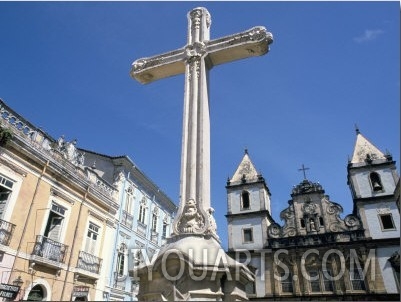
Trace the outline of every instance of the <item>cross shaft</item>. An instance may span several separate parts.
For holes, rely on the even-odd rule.
[[[185,72],[185,83],[181,163],[180,190],[180,202],[178,212],[173,226],[175,234],[201,234],[210,233],[217,236],[212,228],[213,220],[211,215],[212,211],[210,204],[210,128],[208,86],[208,72],[213,66],[253,56],[260,56],[266,54],[272,41],[272,35],[263,27],[255,27],[250,30],[216,39],[210,41],[210,30],[211,20],[209,12],[203,7],[192,9],[188,14],[188,32],[187,45],[179,49],[151,57],[139,59],[133,62],[131,72],[133,78],[144,84],[160,79],[180,74]]]

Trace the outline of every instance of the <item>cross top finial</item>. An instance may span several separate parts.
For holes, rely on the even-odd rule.
[[[359,128],[357,124],[354,125],[355,127],[356,134],[360,134],[360,132]]]
[[[304,179],[304,180],[308,179],[306,177],[306,172],[305,171],[310,169],[306,167],[305,167],[303,163],[302,165],[302,168],[298,169],[298,171],[303,171]]]

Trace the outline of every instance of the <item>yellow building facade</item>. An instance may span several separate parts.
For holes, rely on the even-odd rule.
[[[2,297],[20,300],[76,300],[102,300],[104,284],[107,280],[102,264],[111,258],[115,229],[115,218],[118,208],[118,193],[114,187],[97,175],[96,170],[83,166],[82,155],[75,146],[76,142],[57,141],[21,117],[1,101],[0,106],[0,267],[2,289]]]

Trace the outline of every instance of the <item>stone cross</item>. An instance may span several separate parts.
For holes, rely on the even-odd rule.
[[[210,30],[211,20],[209,12],[204,8],[200,7],[192,10],[188,13],[188,33],[187,44],[182,48],[154,56],[133,61],[131,72],[133,78],[144,84],[167,77],[185,73],[185,82],[181,163],[180,188],[180,202],[178,212],[173,225],[174,235],[185,234],[210,234],[216,236],[215,224],[212,215],[213,210],[210,206],[210,128],[208,86],[208,72],[213,66],[232,61],[249,57],[264,55],[269,51],[269,44],[273,42],[272,35],[263,27],[255,27],[250,30],[216,39],[210,41]]]

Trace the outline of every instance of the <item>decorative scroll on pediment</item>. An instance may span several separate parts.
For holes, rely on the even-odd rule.
[[[298,236],[316,236],[331,233],[338,233],[343,232],[348,233],[351,231],[362,230],[362,225],[360,219],[353,215],[347,215],[343,220],[340,216],[344,209],[337,203],[330,201],[327,196],[323,196],[320,200],[312,200],[308,197],[303,201],[295,201],[291,200],[289,206],[281,212],[280,217],[284,222],[283,227],[276,223],[271,224],[268,228],[268,238],[277,239]],[[347,233],[346,236],[335,237],[339,241],[350,240],[351,236]]]

